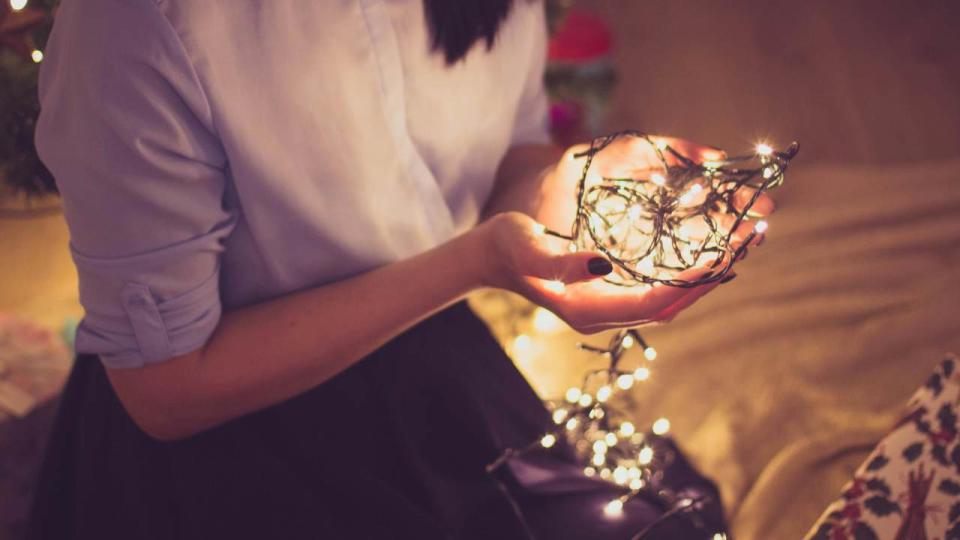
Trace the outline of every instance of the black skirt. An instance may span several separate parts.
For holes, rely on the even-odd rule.
[[[605,518],[601,508],[618,490],[595,480],[589,487],[539,493],[508,477],[495,482],[484,468],[506,448],[524,446],[536,439],[550,422],[546,409],[480,320],[462,302],[422,322],[333,379],[304,394],[181,441],[161,442],[151,439],[134,424],[117,399],[97,356],[79,355],[65,389],[40,476],[28,537],[36,539],[369,539],[593,539],[628,539],[664,514],[657,502],[638,499],[630,503],[620,519]],[[719,505],[713,501],[694,519],[663,520],[646,538],[709,538],[724,526]],[[715,488],[680,458],[667,476],[680,489],[696,489],[717,499]],[[557,460],[556,467],[571,467]]]

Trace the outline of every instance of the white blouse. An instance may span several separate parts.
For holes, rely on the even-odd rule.
[[[427,250],[474,225],[491,189],[495,170],[510,145],[547,142],[546,101],[542,85],[546,38],[542,3],[517,0],[491,51],[479,41],[462,62],[448,67],[441,53],[432,52],[421,0],[63,0],[59,9],[40,75],[41,114],[37,130],[37,148],[61,190],[86,315],[77,332],[77,352],[98,354],[109,367],[137,367],[196,350],[207,340],[218,323],[222,306],[234,308],[339,279]]]

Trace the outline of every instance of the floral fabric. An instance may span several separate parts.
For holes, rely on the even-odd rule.
[[[845,487],[840,497],[830,505],[808,534],[806,540],[960,540],[960,440],[958,434],[958,406],[960,399],[960,366],[956,357],[951,356],[943,359],[934,372],[909,401],[906,414],[879,444]]]

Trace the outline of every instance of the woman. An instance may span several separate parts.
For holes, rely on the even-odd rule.
[[[42,70],[38,149],[61,189],[86,314],[77,334],[78,357],[48,452],[32,525],[37,538],[501,538],[524,537],[524,526],[483,469],[503,449],[535,438],[548,420],[539,400],[461,299],[477,287],[507,288],[551,309],[580,331],[591,332],[669,318],[711,289],[657,288],[646,294],[611,292],[596,283],[612,266],[596,253],[569,253],[540,235],[537,223],[568,229],[578,161],[548,145],[542,77],[545,46],[543,5],[525,0],[274,2],[251,0],[63,0]],[[547,285],[554,279],[569,284],[563,291]]]

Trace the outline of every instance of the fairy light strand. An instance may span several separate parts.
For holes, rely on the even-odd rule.
[[[782,184],[789,163],[799,152],[799,144],[795,142],[784,151],[777,151],[765,143],[758,144],[753,154],[702,161],[697,161],[642,132],[629,130],[594,139],[587,150],[573,157],[585,160],[576,193],[577,210],[571,233],[565,234],[547,229],[546,233],[569,241],[579,249],[599,251],[610,260],[616,271],[605,279],[611,283],[627,286],[662,284],[687,288],[723,280],[757,235],[766,230],[766,222],[756,219],[751,211],[763,193]],[[627,178],[590,174],[596,157],[618,140],[648,146],[660,165],[641,170],[639,176]],[[707,266],[713,271],[695,279],[682,279],[675,277],[679,272],[698,266]],[[741,224],[754,221],[754,229],[741,239],[735,237]],[[750,193],[748,200],[737,201],[738,193]],[[697,239],[686,228],[699,228]],[[719,221],[721,216],[731,222],[726,225]]]
[[[570,251],[597,250],[612,262],[616,272],[606,280],[616,285],[640,287],[658,284],[686,288],[723,281],[735,263],[743,258],[752,240],[767,231],[767,223],[750,211],[763,193],[782,184],[787,166],[800,150],[796,141],[783,152],[761,142],[751,155],[697,162],[669,145],[632,129],[593,139],[589,149],[573,157],[585,160],[576,193],[577,213],[569,235],[543,228],[541,232],[570,241]],[[657,500],[668,509],[631,539],[643,540],[668,520],[687,517],[709,538],[726,538],[725,532],[707,531],[698,513],[714,497],[677,495],[664,482],[664,473],[677,457],[665,438],[671,429],[669,420],[661,417],[642,433],[614,404],[616,395],[648,380],[657,353],[634,328],[615,332],[606,347],[578,343],[580,349],[607,358],[607,367],[586,372],[580,386],[570,387],[561,399],[547,401],[553,425],[524,447],[505,449],[486,469],[509,501],[530,539],[536,538],[514,498],[496,474],[508,461],[534,451],[572,450],[586,477],[603,479],[623,491],[604,506],[603,514],[611,520],[621,517],[629,500],[642,495]],[[635,178],[604,177],[588,186],[588,180],[595,157],[619,139],[632,137],[651,148],[661,165]],[[706,264],[712,271],[692,280],[676,278],[678,272]],[[642,354],[639,364],[631,370],[622,367],[623,356],[637,345]],[[536,330],[555,331],[542,307],[533,312]],[[707,230],[697,239],[684,228],[697,220]],[[742,240],[735,237],[736,231],[747,221],[753,221],[753,228]],[[737,201],[738,191],[749,188],[747,201]],[[522,333],[514,340],[526,342],[532,338]]]

